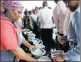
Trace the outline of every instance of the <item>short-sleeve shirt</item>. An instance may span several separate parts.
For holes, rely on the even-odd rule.
[[[12,52],[10,52],[11,49],[15,49],[18,45],[18,41],[17,28],[13,23],[9,21],[9,19],[5,16],[4,15],[6,14],[2,13],[1,20],[0,19],[1,32],[1,39],[0,44],[1,48],[0,46],[1,59],[0,61],[13,61],[15,56],[14,55]]]
[[[17,28],[9,21],[10,20],[2,16],[1,17],[1,49],[0,50],[6,50],[15,49],[18,45],[18,41],[17,32]]]

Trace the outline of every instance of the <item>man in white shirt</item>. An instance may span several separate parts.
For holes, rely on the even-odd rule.
[[[43,10],[42,8],[39,14],[40,18],[40,24],[41,34],[41,38],[43,42],[44,46],[45,44],[45,49],[47,52],[47,54],[54,45],[52,44],[54,44],[52,38],[52,27],[53,23],[52,16],[52,10],[48,8],[48,5],[46,1],[44,2],[43,3]]]

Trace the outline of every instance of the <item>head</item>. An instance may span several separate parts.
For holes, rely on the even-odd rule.
[[[25,11],[28,11],[26,8]]]
[[[33,14],[36,14],[36,10],[34,8],[33,10]]]
[[[29,11],[29,15],[33,14],[32,13],[32,11]]]
[[[35,12],[38,13],[39,12],[39,8],[37,7],[35,7]]]
[[[28,15],[28,11],[29,10],[25,9],[24,14],[26,17]]]
[[[44,1],[43,4],[43,8],[47,6],[48,6],[48,5],[47,1]]]
[[[60,0],[54,0],[54,1],[57,5],[57,2]]]
[[[73,13],[77,8],[79,6],[80,0],[67,0],[67,5],[70,9]]]
[[[23,8],[22,4],[18,1],[5,0],[3,2],[3,4],[4,8],[7,15],[11,20],[16,21],[18,20],[21,15]]]

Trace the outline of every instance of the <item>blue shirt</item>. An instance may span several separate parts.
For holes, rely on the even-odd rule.
[[[78,7],[76,11],[74,13],[72,19],[69,23],[69,27],[68,31],[69,29],[69,33],[68,36],[69,34],[68,38],[70,42],[69,41],[70,49],[70,50],[64,54],[64,59],[67,61],[80,61],[80,7]]]

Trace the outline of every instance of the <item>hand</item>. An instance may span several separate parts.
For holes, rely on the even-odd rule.
[[[31,56],[33,55],[30,53],[26,53]]]
[[[37,48],[33,45],[30,45],[29,48],[30,52],[31,50]]]
[[[57,61],[62,62],[64,61],[64,56],[61,54],[57,55],[56,56],[54,59],[55,62],[59,62]]]
[[[65,42],[65,37],[63,36],[58,36],[58,42],[63,45]]]
[[[63,36],[58,35],[60,36],[58,36],[58,41],[59,41],[63,40]]]

